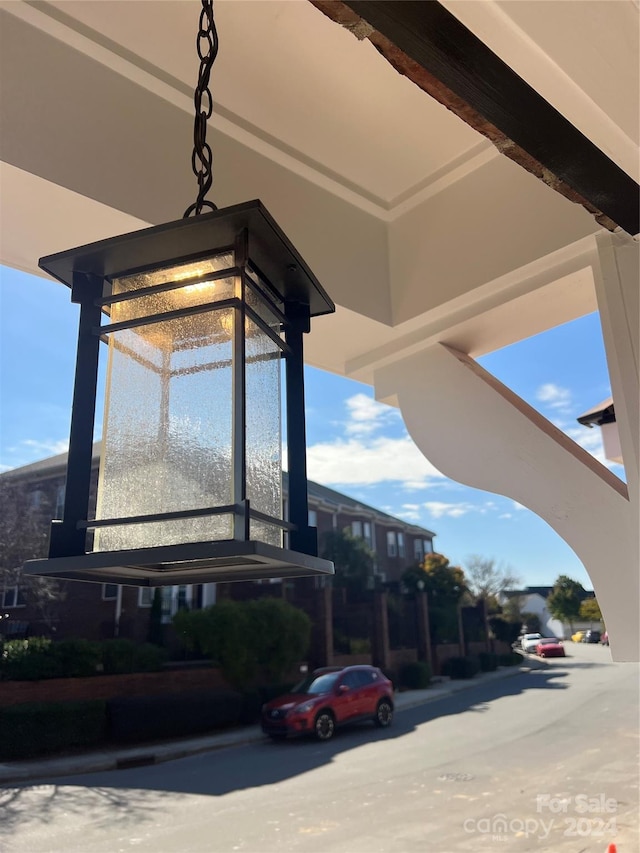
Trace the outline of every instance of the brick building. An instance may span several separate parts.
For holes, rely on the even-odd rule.
[[[61,517],[64,500],[66,468],[66,453],[2,473],[0,477],[0,494],[5,510],[3,523],[10,537],[23,530],[27,519],[30,533],[5,554],[0,591],[1,610],[0,634],[16,637],[49,632],[60,638],[73,636],[97,639],[119,636],[143,641],[147,639],[153,590],[113,584],[61,582],[62,595],[56,601],[47,600],[47,613],[21,585],[19,577],[11,574],[24,560],[36,556],[46,556],[50,519]],[[321,551],[323,537],[328,531],[348,529],[353,536],[363,538],[375,555],[371,587],[398,583],[404,570],[422,559],[425,554],[433,551],[434,532],[404,521],[334,490],[309,481],[309,505],[310,525],[317,527]],[[257,585],[263,581],[228,584],[197,584],[162,587],[163,621],[167,625],[179,606],[204,607],[214,603],[219,595],[248,598]],[[291,593],[291,585],[304,587],[300,591],[304,600],[309,579],[280,583],[283,595],[293,600],[300,597]],[[91,512],[95,506],[100,443],[94,445]],[[285,512],[286,516],[287,473],[284,478]],[[318,579],[310,583],[321,584],[326,580]]]

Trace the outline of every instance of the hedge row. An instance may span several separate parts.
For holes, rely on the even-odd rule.
[[[498,666],[514,666],[522,663],[522,657],[515,653],[499,655],[482,651],[477,657],[468,656],[460,657],[453,657],[444,662],[442,669],[442,674],[453,679],[464,679],[473,678],[479,671],[486,672],[495,671]]]
[[[243,708],[243,698],[241,694],[228,690],[204,690],[152,696],[121,697],[108,700],[106,706],[109,738],[117,742],[136,742],[201,734],[214,729],[227,727],[240,722]]]
[[[103,743],[106,737],[106,703],[102,701],[83,701],[66,703],[32,703],[0,708],[0,760],[26,759],[81,747],[91,747]]]
[[[116,698],[109,700],[56,703],[27,703],[0,709],[0,761],[30,758],[112,743],[140,743],[146,741],[195,735],[255,720],[261,705],[255,706],[253,695],[245,695],[229,690],[209,690],[149,696]]]
[[[409,689],[423,689],[428,687],[431,679],[431,669],[428,663],[424,662],[410,662],[401,667],[399,673],[399,686]]]
[[[38,680],[56,678],[90,676],[100,674],[116,674],[157,671],[161,669],[166,657],[165,649],[148,643],[139,645],[128,639],[115,639],[97,642],[80,639],[71,639],[54,642],[44,637],[35,637],[24,640],[11,640],[0,644],[0,680]]]

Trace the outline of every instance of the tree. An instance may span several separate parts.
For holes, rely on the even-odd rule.
[[[354,536],[347,530],[335,530],[324,533],[322,546],[322,558],[334,563],[336,571],[334,582],[336,586],[344,588],[357,595],[368,588],[369,580],[373,578],[374,566],[374,556],[364,539]]]
[[[489,625],[496,640],[507,643],[510,647],[515,642],[520,633],[520,622],[510,621],[499,615],[495,615],[488,618]]]
[[[560,575],[555,582],[552,591],[547,600],[547,606],[552,616],[564,622],[568,622],[573,633],[573,622],[580,617],[580,607],[585,595],[585,591],[580,583],[564,575]]]
[[[48,527],[46,522],[47,506],[36,508],[30,501],[27,493],[24,489],[3,483],[0,489],[0,570],[2,574],[1,582],[3,589],[13,586],[18,582],[22,565],[27,560],[46,556],[48,537]]]
[[[506,589],[519,586],[521,581],[508,566],[498,565],[494,558],[488,558],[473,554],[467,558],[464,568],[465,575],[469,589],[476,599],[485,599],[498,598]]]
[[[149,614],[148,642],[160,646],[164,645],[164,634],[162,620],[162,595],[160,587],[156,587],[153,594],[152,602]]]
[[[448,559],[443,555],[433,553],[426,556],[421,565],[409,568],[403,573],[402,582],[409,591],[414,592],[418,589],[424,589],[428,596],[431,634],[432,642],[456,642],[458,637],[458,606],[468,591],[463,570],[450,564]]]
[[[522,612],[522,628],[528,633],[542,633],[542,627],[540,619],[537,614],[530,612]]]
[[[0,595],[13,586],[18,586],[27,604],[32,606],[39,618],[51,632],[57,619],[58,604],[66,599],[66,584],[51,578],[23,574],[21,570],[24,563],[28,560],[46,556],[48,550],[49,528],[52,515],[51,505],[44,494],[39,493],[41,498],[36,502],[31,500],[33,493],[28,493],[24,487],[5,482],[0,489]]]
[[[450,565],[448,558],[436,553],[426,555],[422,564],[422,568],[425,575],[425,588],[431,601],[435,604],[445,604],[449,603],[457,605],[468,590],[465,575],[461,568]]]
[[[523,622],[522,611],[527,597],[519,595],[510,595],[507,598],[502,608],[502,613],[505,619],[510,622],[517,623],[520,627]]]
[[[596,598],[590,598],[582,601],[580,605],[579,616],[581,620],[592,622],[602,622],[602,614]]]

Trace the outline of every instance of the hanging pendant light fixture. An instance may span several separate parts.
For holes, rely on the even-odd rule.
[[[333,312],[336,308],[300,255],[259,200],[219,209],[205,197],[212,184],[212,151],[206,140],[206,124],[213,111],[208,79],[219,47],[211,0],[203,0],[197,42],[200,70],[195,95],[193,169],[198,181],[198,196],[182,219],[42,258],[39,267],[70,287],[72,300],[80,305],[80,321],[63,519],[52,522],[49,558],[26,562],[24,572],[66,579],[149,586],[333,574],[333,564],[317,557],[317,532],[308,525],[303,365],[303,338],[312,317]],[[105,345],[109,355],[96,509],[92,517],[92,453],[99,357]],[[287,434],[289,519],[283,513],[281,383],[284,387]]]

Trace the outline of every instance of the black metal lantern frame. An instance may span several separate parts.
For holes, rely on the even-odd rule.
[[[333,312],[335,305],[260,201],[246,203],[109,239],[40,259],[41,268],[71,288],[71,299],[80,305],[79,334],[63,520],[52,522],[49,558],[26,562],[24,572],[65,579],[147,586],[333,574],[333,563],[317,558],[317,530],[308,526],[303,361],[303,338],[312,317]],[[100,342],[109,344],[106,411],[96,514],[89,518]],[[279,375],[284,358],[290,519],[283,518],[280,425]],[[282,548],[282,532],[289,534],[289,548]],[[172,395],[183,407],[176,415]]]

